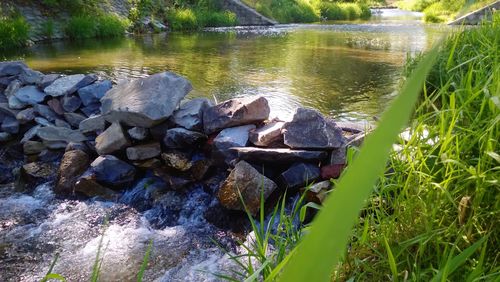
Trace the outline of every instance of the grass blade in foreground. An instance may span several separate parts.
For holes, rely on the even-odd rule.
[[[337,264],[341,255],[345,249],[351,234],[351,230],[358,218],[358,214],[364,205],[373,188],[374,183],[385,168],[392,144],[395,142],[400,131],[407,123],[410,118],[411,113],[426,77],[432,66],[437,56],[437,50],[433,49],[420,63],[406,82],[400,94],[393,102],[389,109],[385,112],[377,129],[367,137],[359,155],[353,162],[329,198],[311,226],[310,233],[305,236],[303,241],[298,247],[297,251],[284,268],[280,281],[292,282],[297,281],[329,281],[333,267]]]

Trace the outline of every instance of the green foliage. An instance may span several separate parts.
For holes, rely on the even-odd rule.
[[[496,1],[493,0],[479,0],[475,1],[461,0],[408,0],[406,1],[399,1],[395,4],[400,8],[406,10],[419,11],[424,13],[424,21],[429,22],[436,23],[449,21],[456,17],[465,6],[464,12],[473,10]]]
[[[172,10],[167,14],[167,18],[170,25],[171,29],[175,31],[184,30],[197,30],[206,27],[228,26],[232,26],[237,24],[237,20],[235,14],[229,11],[219,12],[202,9],[179,8]]]
[[[73,16],[68,22],[65,31],[68,37],[72,39],[78,39],[93,38],[97,36],[97,22],[95,18],[91,16],[85,15],[80,16]]]
[[[12,18],[8,17],[0,17],[0,50],[4,49],[14,49],[20,47],[26,46],[29,39],[29,35],[30,27],[24,18],[20,16],[16,16]]]
[[[66,34],[73,39],[81,39],[99,37],[106,38],[123,36],[129,24],[128,21],[119,18],[119,17],[112,15],[100,15],[98,16],[84,15],[75,16],[70,19],[66,27]]]
[[[42,23],[41,26],[41,31],[42,35],[50,39],[53,37],[55,31],[55,27],[54,22],[52,19],[48,19],[48,20]]]
[[[85,13],[96,13],[99,0],[41,0],[42,4],[51,9],[60,9],[68,11],[74,15]]]
[[[121,18],[115,15],[106,15],[104,16],[99,16],[97,19],[97,36],[103,38],[115,37],[119,37],[124,35],[126,30],[130,25],[129,21],[125,19],[121,19]]]
[[[367,19],[371,17],[371,13],[370,8],[366,5],[361,4],[357,3],[338,3],[324,2],[321,6],[321,16],[326,19],[331,20],[348,20],[363,19]]]

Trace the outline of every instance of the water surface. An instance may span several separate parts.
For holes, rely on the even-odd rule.
[[[141,36],[109,41],[87,40],[80,42],[62,42],[38,45],[19,55],[9,57],[23,57],[32,68],[47,72],[78,73],[96,72],[110,77],[116,81],[124,78],[139,77],[166,70],[177,72],[189,78],[195,87],[192,97],[203,96],[221,101],[228,98],[251,95],[264,95],[270,100],[274,115],[287,115],[300,105],[311,106],[335,117],[350,118],[369,118],[380,113],[384,109],[397,87],[403,65],[407,55],[427,49],[444,32],[441,27],[421,24],[419,13],[380,9],[370,21],[290,25],[282,25],[271,27],[255,27],[217,28],[195,33],[176,33]]]

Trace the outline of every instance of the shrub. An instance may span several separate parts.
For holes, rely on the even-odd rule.
[[[123,36],[129,24],[129,22],[114,15],[100,15],[98,16],[82,15],[80,16],[75,16],[71,18],[66,27],[66,35],[72,39],[81,39],[97,37],[114,37]]]
[[[173,10],[167,14],[167,18],[172,30],[195,30],[199,28],[198,22],[195,14],[192,9],[187,8],[183,9]]]
[[[100,16],[98,19],[97,37],[118,37],[123,36],[126,30],[130,24],[128,20],[121,19],[121,18],[115,15],[108,15],[104,16]]]
[[[235,14],[229,11],[219,12],[207,11],[203,10],[201,11],[196,11],[195,13],[199,27],[212,27],[229,26],[233,26],[237,24],[237,19]]]
[[[368,6],[356,3],[332,3],[326,2],[321,4],[321,16],[329,20],[348,20],[363,19],[367,19],[371,17],[371,12]]]
[[[28,41],[29,37],[30,26],[29,25],[24,18],[20,16],[16,16],[15,18],[0,18],[0,49],[11,49],[21,47],[26,45]]]
[[[77,39],[92,38],[97,36],[97,22],[95,18],[87,15],[83,15],[81,16],[75,16],[70,19],[66,27],[66,32],[67,36],[73,39]]]
[[[41,28],[41,34],[47,38],[51,39],[53,37],[55,30],[54,21],[51,19],[48,20],[42,23]]]

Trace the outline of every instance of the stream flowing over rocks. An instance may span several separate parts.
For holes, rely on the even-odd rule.
[[[270,108],[267,100],[260,96],[232,99],[216,105],[206,98],[189,99],[191,83],[175,73],[165,72],[115,85],[92,74],[44,74],[30,69],[22,62],[1,62],[0,71],[0,257],[2,281],[40,281],[58,253],[59,257],[53,272],[62,274],[69,281],[88,281],[96,254],[101,243],[102,281],[133,281],[138,272],[149,243],[153,242],[152,254],[145,275],[145,281],[218,281],[216,274],[228,274],[236,266],[212,241],[233,252],[242,252],[236,241],[244,239],[249,230],[242,199],[251,214],[258,214],[261,204],[261,190],[267,206],[271,207],[287,191],[288,195],[306,192],[308,200],[321,203],[332,188],[330,178],[338,178],[346,165],[346,151],[350,146],[360,147],[367,130],[358,124],[337,122],[312,109],[298,108],[291,120],[269,119]],[[314,183],[309,190],[303,188]]]

